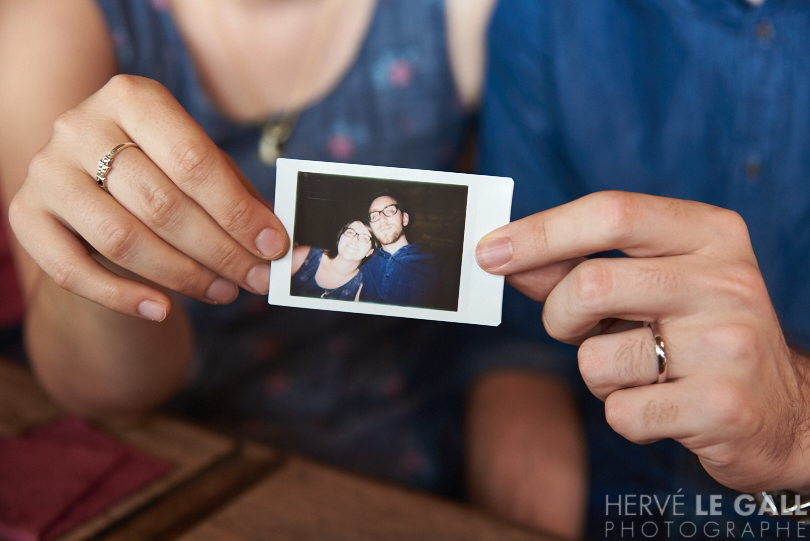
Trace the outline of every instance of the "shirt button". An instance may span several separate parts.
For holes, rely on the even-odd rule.
[[[744,168],[745,174],[749,180],[754,181],[758,181],[762,174],[762,164],[760,160],[756,158],[749,158],[746,162]]]
[[[757,37],[761,42],[765,43],[769,43],[773,38],[775,34],[775,30],[771,22],[766,20],[762,20],[757,23],[755,27],[755,33]]]

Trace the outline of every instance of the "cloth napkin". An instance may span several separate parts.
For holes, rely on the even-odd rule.
[[[112,438],[74,417],[68,417],[23,435],[0,439],[0,538],[15,541],[46,541],[59,536],[105,510],[124,497],[169,472],[172,467],[170,463],[151,457]]]

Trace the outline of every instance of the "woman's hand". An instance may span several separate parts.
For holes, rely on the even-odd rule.
[[[543,324],[553,338],[579,346],[579,369],[591,391],[605,401],[607,420],[618,433],[639,444],[672,437],[697,454],[706,470],[721,483],[739,490],[810,489],[810,422],[810,383],[808,379],[808,360],[787,346],[756,261],[745,224],[738,214],[700,203],[629,193],[601,192],[520,220],[488,234],[478,245],[478,263],[490,273],[507,275],[508,282],[535,300],[544,301]],[[664,338],[668,362],[667,382],[659,384],[653,336]],[[631,257],[586,259],[582,256],[617,249]],[[640,326],[640,322],[650,322],[654,332]]]
[[[210,303],[228,303],[238,295],[238,285],[260,295],[268,293],[269,261],[283,255],[290,245],[286,233],[273,212],[239,172],[161,84],[140,77],[119,75],[88,99],[56,120],[51,140],[33,159],[27,178],[11,204],[9,215],[15,234],[28,253],[62,287],[117,312],[153,320],[164,320],[170,309],[170,298],[155,285]],[[107,194],[95,182],[99,160],[118,144],[131,141],[139,146],[122,150],[115,158],[107,177]],[[144,281],[121,277],[119,266]],[[105,258],[97,262],[94,251]]]

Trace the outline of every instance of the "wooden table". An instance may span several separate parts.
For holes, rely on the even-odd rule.
[[[151,455],[171,461],[176,466],[170,474],[120,502],[104,513],[65,535],[58,541],[105,540],[257,541],[262,540],[486,540],[549,541],[553,539],[500,522],[469,506],[338,470],[252,442],[241,442],[183,421],[162,416],[154,416],[136,425],[118,426],[109,424],[100,426],[107,433]],[[0,360],[0,436],[14,434],[55,420],[64,415],[24,368]]]

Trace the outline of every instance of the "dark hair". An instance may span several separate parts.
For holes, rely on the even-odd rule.
[[[397,192],[390,189],[384,189],[373,194],[369,201],[368,205],[370,206],[377,198],[384,197],[388,197],[395,200],[397,205],[399,209],[402,213],[408,213],[409,206],[407,200],[402,194]]]
[[[339,246],[340,239],[346,229],[355,222],[361,222],[367,230],[371,238],[372,254],[364,258],[360,263],[361,266],[369,259],[380,246],[379,241],[374,234],[367,219],[363,218],[357,218],[349,221],[340,228],[335,241],[335,247],[334,256],[332,255],[330,250],[324,250],[324,254],[332,260],[338,254],[339,250],[338,246]]]

